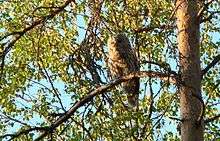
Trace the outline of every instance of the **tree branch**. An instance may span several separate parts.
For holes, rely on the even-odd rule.
[[[90,93],[75,104],[62,116],[56,120],[53,124],[49,126],[49,129],[52,129],[48,131],[44,131],[35,141],[38,141],[42,139],[50,133],[49,131],[53,131],[54,130],[61,124],[69,119],[76,111],[76,110],[84,105],[88,102],[92,100],[93,98],[94,97],[105,92],[111,88],[117,85],[118,85],[123,82],[127,81],[136,77],[151,77],[158,78],[166,80],[172,80],[176,82],[178,82],[178,77],[167,73],[163,73],[151,71],[143,71],[139,72],[135,72],[130,74],[126,76],[122,76],[121,78],[117,79],[114,81],[106,85],[101,86],[98,88],[90,92]]]
[[[220,13],[220,11],[214,11],[216,12],[211,12],[209,16],[205,18],[201,19],[200,23],[207,22],[205,21],[210,21],[214,16],[215,14]]]
[[[176,75],[178,74],[174,71],[172,70],[171,69],[169,64],[165,62],[161,62],[147,61],[143,60],[145,61],[141,61],[141,63],[148,64],[152,64],[158,66],[166,71],[167,71],[171,74]]]
[[[25,126],[31,126],[29,125],[28,124],[21,121],[17,119],[11,117],[5,114],[0,114],[0,118],[1,117],[5,119],[8,119],[12,121],[16,122]]]
[[[203,76],[213,67],[220,61],[220,55],[216,55],[218,56],[214,57],[213,61],[209,64],[208,65],[205,69],[202,70],[202,76]]]
[[[1,37],[0,40],[1,42],[4,38],[5,39],[10,36],[14,36],[11,41],[6,42],[8,43],[1,44],[2,47],[6,46],[5,47],[3,51],[0,55],[1,63],[0,70],[1,68],[0,80],[0,82],[3,76],[3,72],[5,57],[7,54],[18,40],[25,34],[29,31],[33,29],[37,26],[45,22],[46,20],[51,19],[64,10],[64,8],[70,4],[72,2],[76,3],[75,0],[67,0],[62,6],[58,7],[57,8],[56,10],[52,11],[51,12],[49,15],[44,16],[40,19],[38,19],[31,24],[31,25],[24,29],[20,31],[16,31],[5,35],[6,36]]]
[[[214,2],[212,1],[216,1],[214,0],[208,0],[208,2],[204,4],[200,10],[199,11],[197,15],[197,16],[199,19],[207,8],[208,10],[208,6]]]
[[[0,136],[0,140],[1,139],[8,137],[12,137],[8,140],[12,140],[22,135],[30,133],[32,131],[37,131],[35,130],[40,131],[46,131],[50,128],[46,127],[34,127],[32,128],[27,129],[23,130],[22,130],[14,134],[7,134]]]
[[[56,89],[50,76],[44,65],[44,63],[41,57],[39,57],[42,67],[42,69],[43,69],[46,76],[46,81],[47,79],[50,84],[52,88],[53,92],[57,98],[60,105],[63,111],[66,112],[65,107],[64,107],[61,99],[60,96],[61,95],[57,89]]]
[[[45,22],[46,20],[51,19],[64,10],[64,8],[72,2],[76,3],[75,2],[75,0],[67,0],[64,4],[56,9],[57,10],[51,11],[51,13],[50,14],[43,17],[42,18],[35,21],[29,26],[21,31],[16,31],[8,34],[0,38],[0,40],[2,40],[12,35],[15,36],[13,40],[12,41],[7,43],[6,45],[5,43],[6,46],[4,54],[5,55],[9,52],[11,48],[16,42],[17,41],[26,33],[34,28],[39,25]],[[3,56],[2,54],[1,57]]]
[[[141,33],[145,32],[146,33],[152,31],[156,29],[162,29],[160,30],[170,29],[174,27],[173,25],[161,24],[163,25],[155,26],[151,26],[140,28],[134,30],[134,33]]]
[[[206,124],[210,122],[214,122],[213,121],[218,119],[219,117],[220,119],[220,114],[217,115],[208,119],[204,120],[205,125]]]

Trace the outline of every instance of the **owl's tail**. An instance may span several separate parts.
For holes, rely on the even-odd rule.
[[[136,94],[131,94],[133,95],[129,95],[127,96],[129,107],[137,107],[138,103],[138,95]]]
[[[129,107],[137,107],[138,105],[139,89],[139,78],[135,78],[133,79],[128,81],[123,84],[124,89],[127,95]]]

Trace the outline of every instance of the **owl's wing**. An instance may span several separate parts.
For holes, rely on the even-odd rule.
[[[129,72],[128,73],[132,72],[139,71],[139,68],[138,59],[133,49],[132,48],[129,48],[128,52],[127,50],[127,54],[124,58],[128,68],[129,68]]]
[[[109,59],[108,62],[108,67],[110,71],[111,76],[113,79],[118,78],[126,74],[125,72],[128,72],[128,68],[126,64],[125,62],[124,64],[124,60],[113,60]]]

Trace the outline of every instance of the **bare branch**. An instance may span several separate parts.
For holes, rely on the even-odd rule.
[[[58,126],[69,119],[76,111],[76,110],[84,105],[88,102],[92,100],[93,98],[94,97],[105,92],[111,88],[112,88],[117,85],[118,85],[123,82],[127,81],[136,77],[151,77],[158,78],[162,79],[169,80],[172,78],[175,82],[178,82],[178,77],[173,75],[171,75],[167,73],[163,73],[151,71],[143,71],[139,72],[135,72],[130,74],[126,76],[124,76],[106,85],[101,86],[98,88],[90,92],[90,93],[75,104],[64,114],[66,115],[64,115],[59,118],[49,127],[51,130],[55,130]],[[49,134],[49,131],[45,131],[34,141],[38,141],[42,139]]]

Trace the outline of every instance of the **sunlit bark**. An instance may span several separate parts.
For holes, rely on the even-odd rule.
[[[200,60],[199,37],[199,24],[200,24],[198,16],[197,18],[198,8],[198,1],[194,0],[177,0],[176,6],[178,7],[177,12],[178,39],[178,46],[180,57],[180,66],[181,78],[183,83],[180,86],[180,96],[181,116],[182,120],[181,127],[181,139],[184,141],[203,141],[203,123],[201,119],[202,117],[202,112],[203,108],[202,108],[201,85],[201,73]]]

